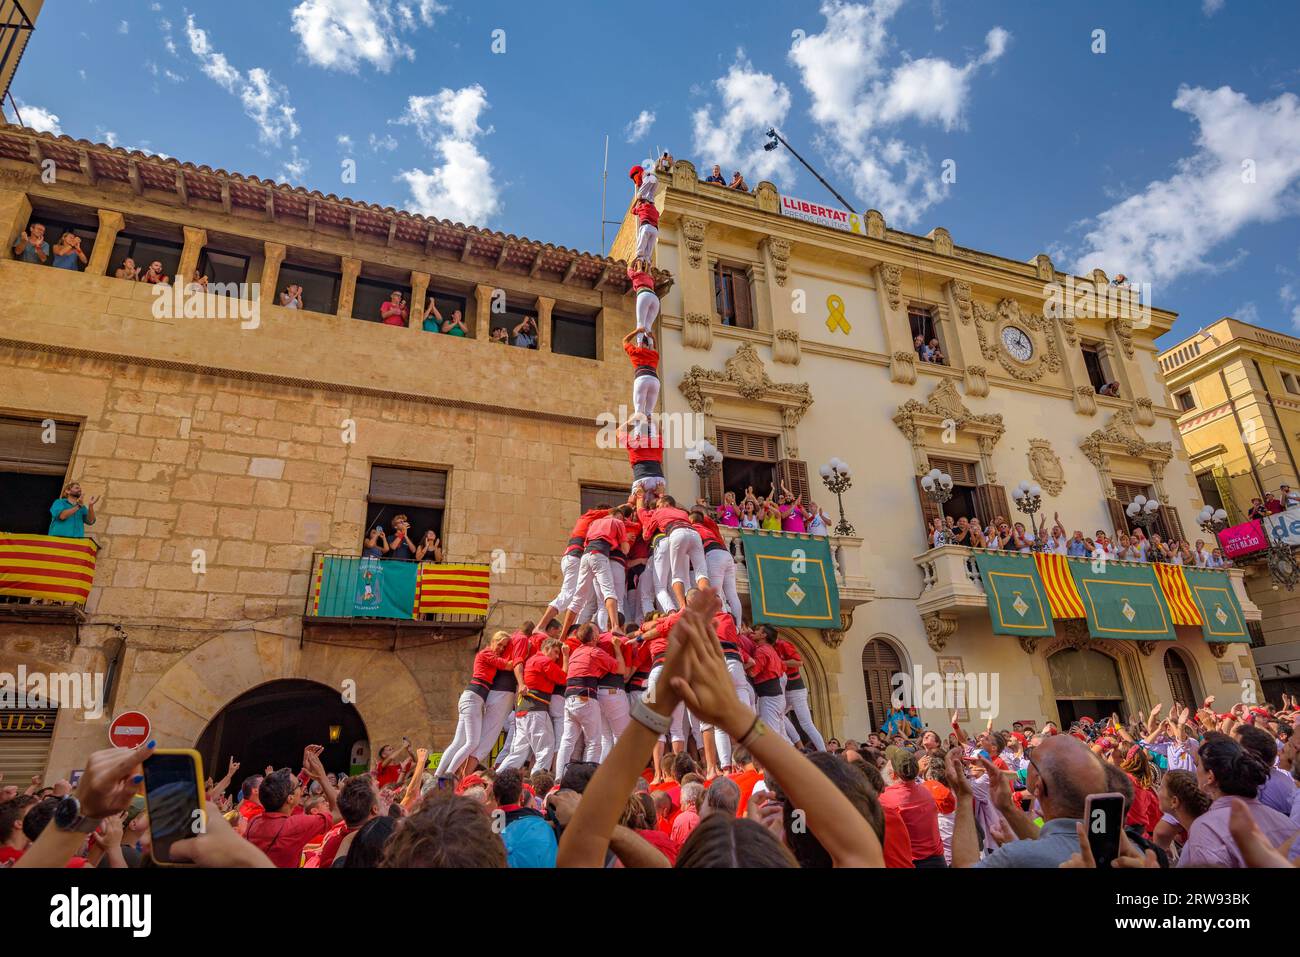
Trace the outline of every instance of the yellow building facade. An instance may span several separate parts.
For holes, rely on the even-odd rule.
[[[1156,363],[1155,338],[1172,326],[1175,314],[1141,306],[1134,292],[1112,286],[1102,272],[1079,278],[1058,272],[1046,254],[1022,263],[960,246],[940,227],[921,237],[889,228],[878,211],[852,216],[779,194],[769,182],[746,194],[702,181],[691,163],[680,160],[659,175],[657,265],[675,276],[661,314],[665,413],[703,416],[705,434],[723,453],[722,472],[701,484],[680,454],[665,457],[670,488],[718,494],[752,485],[764,496],[773,477],[821,505],[837,524],[837,503],[818,478],[821,465],[838,456],[855,470],[842,504],[854,536],[831,536],[843,601],[840,630],[804,632],[801,646],[814,650],[813,712],[835,736],[862,737],[888,710],[892,674],[996,674],[1000,690],[995,726],[1069,719],[1093,711],[1143,712],[1155,704],[1214,694],[1233,701],[1256,672],[1247,644],[1210,645],[1198,628],[1178,627],[1178,642],[1095,641],[1081,620],[1057,622],[1054,638],[1019,639],[992,634],[984,589],[965,547],[929,548],[924,521],[937,513],[921,491],[920,478],[937,466],[955,479],[947,514],[1028,520],[1013,509],[1008,491],[1024,480],[1041,484],[1046,502],[1039,520],[1057,513],[1068,531],[1114,531],[1136,494],[1159,500],[1161,520],[1193,540],[1200,497]],[[629,213],[611,251],[624,259],[634,250],[636,223]],[[945,729],[951,717],[944,708],[921,707],[926,725]],[[1247,619],[1259,618],[1235,570],[1230,574]],[[937,340],[942,362],[922,361],[914,343]],[[962,719],[984,722],[972,709]]]
[[[1300,487],[1300,339],[1225,317],[1160,353],[1157,360],[1178,415],[1177,424],[1205,503],[1226,510],[1233,525],[1244,522],[1253,500],[1271,494],[1283,503],[1282,486]],[[1255,656],[1265,690],[1271,694],[1300,691],[1300,596],[1276,585],[1262,561],[1244,559],[1246,589],[1262,612]]]

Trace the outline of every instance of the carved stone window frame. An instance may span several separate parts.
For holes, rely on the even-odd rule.
[[[742,404],[757,404],[776,409],[781,419],[781,443],[787,458],[799,458],[797,427],[814,400],[808,383],[785,383],[773,381],[767,373],[762,358],[750,342],[742,342],[732,357],[726,361],[723,372],[694,365],[684,375],[678,387],[693,412],[705,415],[705,435],[716,437],[713,409],[718,398]]]
[[[1115,412],[1105,428],[1092,431],[1080,444],[1080,448],[1096,469],[1105,497],[1109,499],[1117,499],[1112,468],[1114,458],[1121,457],[1143,462],[1150,471],[1152,485],[1162,505],[1170,505],[1170,499],[1164,485],[1164,470],[1173,455],[1172,443],[1168,442],[1151,442],[1144,439],[1137,431],[1132,412],[1127,409],[1120,409]]]
[[[955,428],[959,434],[974,436],[978,447],[980,469],[986,483],[997,483],[997,475],[992,459],[993,450],[1006,430],[1001,414],[976,414],[967,409],[951,380],[946,378],[937,384],[925,402],[910,399],[896,410],[893,421],[911,444],[915,475],[923,475],[930,471],[929,458],[931,454],[941,458],[951,457],[952,451],[942,437],[947,428]]]

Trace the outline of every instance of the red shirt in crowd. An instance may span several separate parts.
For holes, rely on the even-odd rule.
[[[722,538],[716,522],[711,518],[703,516],[699,522],[692,523],[700,535],[703,543],[707,545],[711,543],[721,545],[723,544]]]
[[[885,837],[883,849],[886,868],[913,868],[915,859],[905,819],[897,808],[885,805],[881,802],[885,820]],[[943,847],[940,843],[940,854]]]
[[[648,652],[652,660],[666,653],[672,629],[683,613],[679,611],[664,616],[654,621],[655,631],[653,636],[647,642]]]
[[[882,806],[895,808],[902,815],[912,847],[913,861],[943,854],[943,846],[938,824],[938,813],[935,798],[921,782],[899,780],[885,788],[879,799]]]
[[[290,815],[280,812],[265,812],[249,824],[246,834],[247,839],[266,854],[275,866],[281,868],[296,868],[299,864],[303,848],[309,842],[326,831],[332,824],[331,818],[317,812]]]
[[[513,666],[511,660],[496,654],[489,648],[484,648],[475,655],[472,675],[473,679],[490,685],[499,669],[511,670]]]
[[[779,656],[784,661],[791,660],[802,662],[802,656],[794,645],[784,639],[780,639],[775,642],[774,647]],[[796,679],[800,677],[800,666],[796,664],[791,666],[785,666],[785,673],[788,679]]]
[[[784,671],[784,666],[777,652],[771,644],[763,643],[757,643],[755,652],[753,656],[756,663],[756,667],[752,675],[753,683],[758,684],[779,677]]]
[[[527,689],[548,693],[553,693],[557,685],[563,685],[566,680],[566,673],[563,668],[546,655],[539,652],[531,656],[526,662],[524,672],[524,684]]]
[[[264,812],[263,806],[257,801],[250,798],[245,798],[239,805],[238,812],[241,818],[248,821],[260,815]]]
[[[594,643],[589,645],[581,645],[570,654],[567,679],[582,678],[599,678],[611,672],[623,671],[615,657],[599,648]]]
[[[616,514],[592,522],[587,532],[586,541],[589,544],[596,541],[605,541],[613,548],[619,548],[628,536],[628,530],[622,518]]]
[[[657,350],[646,347],[636,346],[631,342],[624,344],[624,350],[631,360],[634,367],[647,367],[657,370],[659,362],[659,354]]]

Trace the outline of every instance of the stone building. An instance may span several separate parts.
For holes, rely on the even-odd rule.
[[[419,216],[201,166],[0,126],[0,214],[6,249],[0,275],[0,531],[43,534],[65,481],[80,480],[88,496],[103,496],[91,534],[101,546],[86,607],[8,600],[0,604],[0,671],[106,674],[109,699],[102,719],[65,706],[35,733],[3,737],[0,772],[67,776],[88,751],[105,745],[109,717],[132,708],[145,712],[161,745],[201,746],[219,778],[231,752],[253,767],[294,761],[306,739],[329,743],[334,765],[408,734],[414,742],[446,743],[455,725],[455,703],[482,633],[535,617],[555,592],[557,560],[581,504],[626,495],[630,475],[625,454],[597,444],[596,417],[627,402],[630,375],[619,341],[631,323],[626,269],[612,260],[516,236]],[[409,513],[415,535],[435,529],[449,562],[491,565],[491,607],[486,621],[453,617],[393,623],[316,619],[308,602],[315,555],[359,553],[366,530],[399,512]],[[55,243],[66,230],[79,235],[88,263],[77,272],[13,259],[13,240],[38,221]],[[231,296],[157,297],[153,285],[114,277],[126,257],[188,279],[198,270]],[[465,338],[423,331],[421,310],[430,295],[446,318],[460,308],[469,328]],[[512,330],[527,316],[537,322],[536,350],[492,342],[492,329]],[[380,302],[398,289],[413,308],[407,327],[379,323]],[[238,298],[238,283],[258,284],[255,318]],[[278,293],[301,284],[304,309],[282,308]]]
[[[1085,278],[1065,275],[1043,253],[1023,262],[960,246],[943,227],[919,236],[889,227],[874,209],[860,216],[780,194],[769,182],[745,193],[701,181],[692,163],[680,160],[659,178],[660,233],[655,261],[676,279],[663,302],[664,410],[705,416],[705,433],[723,454],[722,470],[699,485],[680,456],[668,458],[669,486],[717,494],[782,481],[839,518],[836,499],[817,478],[821,465],[838,456],[856,470],[842,506],[857,534],[832,536],[841,598],[841,628],[785,630],[806,655],[814,713],[825,732],[859,738],[885,714],[896,673],[997,675],[1001,680],[997,725],[1120,711],[1124,716],[1210,694],[1239,701],[1243,680],[1257,677],[1247,643],[1210,644],[1198,627],[1178,626],[1177,641],[1095,640],[1082,619],[1055,621],[1053,637],[1018,639],[992,633],[986,592],[966,547],[927,548],[925,524],[938,510],[921,490],[921,476],[938,467],[955,480],[947,515],[1029,519],[1013,510],[1009,491],[1025,479],[1042,485],[1045,504],[1038,520],[1059,514],[1068,531],[1127,530],[1126,507],[1138,494],[1161,503],[1155,530],[1195,539],[1200,496],[1157,365],[1155,339],[1171,327],[1176,315],[1142,303],[1136,291],[1111,284],[1100,270]],[[636,223],[627,218],[611,250],[617,258],[631,254]],[[1259,619],[1234,570],[1230,579],[1246,619]],[[921,707],[925,723],[943,729],[951,718],[942,708]],[[914,344],[936,341],[943,359],[924,362]]]

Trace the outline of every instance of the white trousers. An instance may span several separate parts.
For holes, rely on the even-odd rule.
[[[578,575],[578,579],[574,597],[569,606],[572,611],[579,612],[594,594],[599,602],[616,597],[609,556],[597,552],[590,552],[583,555]]]
[[[789,736],[785,728],[785,721],[783,708],[784,702],[784,695],[757,696],[758,715],[772,732],[785,740],[790,741]]]
[[[597,700],[580,696],[573,696],[565,698],[565,714],[564,729],[559,748],[555,773],[557,781],[562,778],[565,769],[577,747],[579,733],[586,740],[582,760],[591,762],[599,759],[601,747],[601,710]]]
[[[711,587],[720,593],[725,602],[727,611],[731,614],[738,628],[742,627],[742,610],[736,584],[736,563],[726,548],[705,550],[707,572]]]
[[[513,710],[507,716],[504,723],[505,736],[501,748],[496,757],[493,767],[499,769],[507,758],[514,745],[515,738],[517,733],[518,720]]]
[[[471,691],[465,690],[458,700],[458,722],[454,737],[443,753],[435,770],[435,776],[452,776],[470,753],[480,735],[484,710],[484,699]]]
[[[660,391],[660,381],[656,375],[643,374],[634,378],[632,392],[633,407],[635,411],[649,418],[654,411]],[[638,423],[637,428],[638,433],[648,430],[649,426],[648,423]]]
[[[646,222],[640,224],[637,231],[637,242],[635,256],[648,262],[652,262],[655,246],[657,242],[658,232],[657,227]]]
[[[516,692],[495,690],[488,693],[483,713],[479,736],[471,752],[475,758],[482,762],[490,752],[500,736],[505,725],[507,718],[511,717],[516,697]]]
[[[562,585],[559,593],[550,604],[558,611],[562,613],[570,606],[575,594],[581,558],[581,554],[567,554],[561,559]]]
[[[565,699],[563,695],[563,685],[556,687],[549,704],[548,712],[552,723],[553,735],[553,750],[558,747],[564,731]]]
[[[672,713],[672,722],[670,730],[670,737],[673,742],[686,742],[685,723],[686,709],[684,703],[679,703]],[[660,664],[653,667],[648,677],[646,687],[646,694],[652,693],[664,667]]]
[[[533,770],[549,768],[553,756],[555,743],[554,732],[550,716],[546,711],[529,711],[515,718],[516,727],[512,747],[500,770],[521,768],[531,752],[533,756]]]
[[[693,527],[679,527],[668,535],[668,552],[671,571],[671,580],[673,584],[681,583],[688,589],[695,586],[699,577],[707,577],[707,568],[702,541],[699,534]],[[692,579],[692,568],[698,579]]]
[[[808,702],[808,692],[806,688],[787,690],[786,695],[786,701],[787,709],[793,713],[799,725],[817,750],[822,751],[826,750],[825,742],[820,733],[813,723]]]
[[[635,303],[635,309],[638,329],[642,332],[653,335],[653,324],[660,311],[660,299],[654,291],[647,289],[642,289],[638,291]]]
[[[667,613],[676,610],[676,602],[670,587],[671,579],[671,565],[669,555],[668,537],[664,535],[655,545],[650,563],[653,567],[655,596],[661,610]]]
[[[599,760],[603,762],[607,759],[618,738],[624,731],[629,721],[629,703],[627,693],[623,689],[601,688],[598,693],[597,701],[600,707],[602,718],[601,751]]]
[[[643,567],[639,577],[634,599],[633,614],[639,616],[639,620],[643,620],[646,614],[654,610],[655,604],[655,570],[652,556]]]
[[[746,677],[743,665],[740,661],[727,659],[726,666],[739,700],[746,704],[751,710],[755,710],[755,700],[753,690]],[[733,764],[733,744],[729,736],[720,728],[715,727],[714,732],[720,766],[725,767]]]

